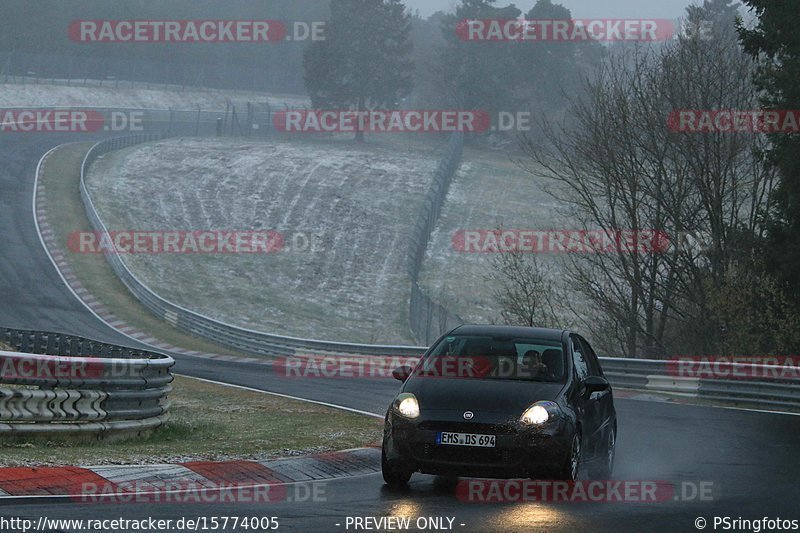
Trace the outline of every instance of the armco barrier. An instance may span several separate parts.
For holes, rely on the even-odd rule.
[[[122,281],[150,311],[184,331],[214,340],[222,344],[249,352],[273,355],[292,355],[297,352],[417,357],[425,351],[425,347],[371,345],[331,342],[274,335],[226,325],[167,301],[152,292],[131,273],[117,254],[107,254],[106,258]],[[605,374],[615,387],[704,398],[727,404],[754,406],[769,409],[800,409],[800,379],[763,379],[729,380],[670,376],[667,361],[612,358],[601,358]],[[417,325],[426,324],[426,344],[431,342],[440,332],[460,323],[460,319],[437,306],[419,287],[416,282],[422,259],[452,177],[460,161],[463,139],[458,133],[451,139],[445,159],[441,163],[414,234],[409,253],[409,273],[413,279],[411,301],[412,317],[417,317]],[[99,142],[87,154],[82,166],[80,190],[91,223],[96,231],[106,232],[85,185],[85,176],[89,165],[99,156],[110,151],[158,139],[165,135],[136,135]],[[155,405],[156,392],[119,391],[105,400],[107,417],[126,416],[133,401]],[[66,355],[87,355],[97,350],[83,351],[85,344],[62,335],[57,337],[69,347],[58,346],[59,353]],[[19,342],[12,342],[20,351],[33,350],[25,347],[25,342],[36,344],[35,334],[19,337]],[[96,403],[91,394],[81,398],[82,405]],[[435,316],[445,317],[435,329],[429,327]],[[118,357],[113,352],[104,353],[102,357]],[[135,428],[136,420],[127,423]],[[0,424],[0,431],[8,430]],[[416,331],[423,331],[418,325]]]
[[[421,355],[426,349],[422,347],[366,345],[323,341],[273,335],[224,324],[166,301],[151,291],[133,275],[118,255],[111,253],[106,256],[113,269],[128,288],[150,311],[186,332],[211,339],[228,346],[248,352],[272,355],[292,355],[296,353],[329,353],[413,357]],[[610,358],[602,358],[605,374],[614,387],[703,398],[723,403],[748,405],[772,409],[800,409],[800,380],[738,380],[704,379],[669,375],[668,361]],[[436,180],[415,230],[415,236],[409,254],[409,273],[412,277],[411,316],[416,322],[418,335],[424,336],[427,344],[433,341],[440,333],[458,325],[461,321],[429,298],[417,285],[416,277],[450,180],[457,167],[463,140],[454,135],[448,148],[448,152],[436,174]],[[103,153],[157,138],[152,136],[134,136],[103,141],[94,146],[87,155],[82,169],[81,192],[89,218],[95,230],[102,232],[107,231],[94,207],[84,181],[88,165]]]
[[[123,434],[144,434],[164,424],[168,418],[170,404],[167,398],[171,390],[173,359],[167,355],[121,347],[65,334],[0,328],[0,343],[16,351],[0,351],[0,435],[60,435],[73,434],[90,435],[100,439]]]
[[[111,267],[131,293],[151,312],[181,330],[194,335],[206,338],[235,349],[254,354],[287,356],[299,351],[307,353],[325,353],[330,352],[369,355],[395,355],[400,356],[419,355],[424,352],[424,348],[405,346],[367,345],[305,339],[270,334],[225,324],[171,302],[154,293],[134,275],[115,251],[109,251],[105,256]],[[110,139],[95,144],[86,155],[81,168],[80,192],[88,218],[94,230],[102,234],[107,234],[108,230],[97,212],[85,182],[86,174],[92,162],[102,155],[112,151],[163,138],[161,135],[142,134]]]
[[[643,360],[602,357],[601,361],[605,376],[616,390],[624,389],[642,392],[641,398],[652,397],[646,393],[668,394],[677,397],[703,399],[715,404],[772,410],[791,411],[800,411],[800,366],[737,365],[738,379],[722,378],[733,373],[726,367],[715,378],[708,375],[701,377],[682,376],[675,361],[659,360]],[[309,376],[356,376],[360,367],[367,376],[383,376],[387,378],[391,370],[400,365],[417,363],[401,357],[361,357],[356,355],[347,357],[308,356],[306,362],[299,362],[295,368],[300,376],[307,372]],[[284,371],[292,372],[288,363]]]
[[[678,365],[673,361],[608,358],[600,358],[606,376],[615,387],[658,393],[676,394],[683,396],[704,399],[718,403],[749,406],[765,409],[792,410],[800,409],[800,368],[758,365],[735,365],[743,370],[760,369],[757,378],[745,376],[739,379],[729,379],[723,376],[718,377],[682,375],[676,371]]]
[[[297,350],[309,352],[337,352],[372,355],[399,355],[420,354],[420,348],[353,344],[302,339],[259,332],[226,324],[167,301],[146,287],[127,267],[117,253],[109,252],[106,257],[112,268],[133,295],[152,313],[188,333],[210,339],[223,345],[247,352],[266,355],[291,355]],[[419,273],[431,234],[437,222],[453,176],[457,170],[462,156],[464,136],[461,132],[451,135],[443,157],[440,161],[417,219],[407,257],[407,267],[411,282],[409,305],[409,318],[410,328],[415,337],[426,344],[433,342],[439,335],[464,321],[427,295],[418,284]],[[85,184],[85,176],[89,167],[98,157],[112,151],[180,134],[187,135],[213,134],[211,126],[219,113],[197,111],[196,119],[190,111],[181,111],[181,116],[174,116],[174,111],[148,110],[148,123],[168,125],[163,134],[142,134],[113,138],[99,142],[90,149],[82,164],[80,190],[88,217],[94,229],[102,234],[107,232]],[[247,127],[264,126],[255,129],[265,135],[270,129],[271,108],[260,114],[254,111],[255,107],[248,105]],[[231,128],[240,123],[231,120]],[[224,124],[229,120],[226,112]],[[105,114],[114,110],[104,109]]]

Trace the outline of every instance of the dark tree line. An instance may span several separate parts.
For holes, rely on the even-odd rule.
[[[758,68],[740,45],[736,31],[737,5],[727,0],[716,0],[686,9],[689,23],[713,22],[711,39],[694,34],[657,48],[624,47],[614,50],[569,106],[570,121],[544,123],[547,144],[528,138],[523,144],[531,174],[551,180],[551,192],[569,208],[571,220],[586,229],[618,230],[626,228],[657,229],[672,237],[672,247],[660,253],[633,253],[623,250],[567,259],[566,289],[580,296],[584,306],[573,311],[607,353],[660,358],[672,354],[747,354],[794,353],[800,346],[800,317],[793,285],[797,277],[792,255],[800,240],[793,194],[797,187],[797,136],[721,132],[697,133],[673,131],[666,122],[673,110],[754,110],[763,102],[769,108],[796,109],[795,86],[774,93],[776,86],[794,79],[783,70],[783,62],[795,57],[776,43],[783,39],[796,42],[792,34],[777,32],[771,45],[743,30],[744,41],[754,43],[748,51],[771,49],[781,60],[764,53]],[[685,235],[703,236],[690,242],[680,239]]]
[[[604,56],[604,48],[595,42],[575,43],[551,42],[474,42],[462,40],[455,30],[463,19],[571,18],[569,10],[548,0],[539,0],[527,14],[512,5],[497,7],[497,0],[462,0],[454,14],[437,13],[426,19],[408,15],[401,0],[331,0],[330,39],[310,45],[305,54],[305,84],[316,108],[389,109],[404,106],[482,110],[495,117],[501,111],[557,114],[565,108],[565,95],[580,89],[580,79]]]
[[[739,5],[730,0],[706,0],[685,10],[691,28],[712,22],[711,40],[698,33],[653,46],[562,43],[468,42],[458,37],[456,27],[462,19],[571,18],[569,10],[550,0],[540,0],[526,13],[496,0],[461,0],[453,14],[438,13],[425,19],[408,12],[402,0],[320,0],[301,2],[278,0],[132,0],[128,2],[40,0],[8,0],[0,26],[0,53],[9,67],[15,55],[52,57],[62,73],[66,58],[87,59],[85,75],[138,76],[134,61],[163,64],[163,82],[179,67],[202,86],[204,69],[239,67],[238,74],[227,75],[231,87],[244,86],[249,73],[258,73],[261,91],[307,92],[315,107],[344,109],[450,108],[529,112],[542,120],[520,145],[534,175],[551,179],[553,193],[570,208],[573,222],[585,229],[653,228],[675,235],[703,235],[702,246],[674,246],[669,253],[643,255],[609,254],[569,258],[569,290],[596,311],[586,323],[608,353],[655,356],[671,353],[787,353],[800,347],[800,134],[690,134],[670,131],[665,120],[677,109],[800,109],[800,13],[795,2],[743,0],[753,20],[739,18]],[[288,21],[326,20],[325,41],[266,44],[90,44],[70,42],[66,28],[76,19],[134,19],[278,19]],[[505,319],[532,322],[546,309],[546,321],[555,321],[551,306],[514,276],[551,289],[536,265],[526,265],[523,257],[513,256],[496,267],[495,283]],[[472,136],[471,142],[487,142],[492,135]],[[574,316],[590,316],[576,306]]]
[[[217,80],[222,79],[225,88],[240,88],[292,93],[303,93],[302,57],[306,42],[252,43],[83,43],[71,41],[68,34],[69,23],[78,20],[253,20],[270,19],[290,22],[327,20],[329,13],[329,0],[310,0],[302,2],[289,2],[281,0],[172,0],[165,2],[158,0],[128,0],[120,3],[101,0],[63,1],[59,0],[9,0],[3,4],[4,11],[0,21],[0,56],[11,70],[10,74],[23,75],[30,70],[42,77],[67,77],[104,79],[107,75],[126,80],[174,83],[179,80],[187,84],[216,86]],[[257,87],[248,77],[258,78],[263,87]]]
[[[755,83],[761,91],[761,101],[764,109],[800,110],[800,35],[797,30],[800,19],[800,8],[795,1],[745,0],[745,4],[758,17],[755,26],[751,27],[740,20],[737,26],[744,49],[757,61]],[[768,233],[762,248],[770,271],[777,275],[793,297],[796,307],[795,312],[800,311],[800,218],[800,135],[775,134],[770,136],[771,145],[762,155],[765,164],[778,172],[779,182],[771,209],[766,218]]]
[[[380,61],[403,78],[403,84],[374,72],[372,63],[384,48],[351,47],[343,60],[339,44],[323,43],[307,54],[307,82],[315,105],[361,107],[369,99],[352,94],[359,73],[369,73],[379,84],[368,89],[375,97],[367,107],[396,107],[415,81],[414,102],[491,111],[528,110],[540,119],[540,128],[525,137],[521,148],[529,157],[531,174],[551,179],[553,192],[569,209],[572,221],[584,229],[648,228],[665,232],[675,240],[666,253],[632,254],[626,252],[570,257],[566,269],[572,312],[609,353],[653,357],[677,353],[719,354],[789,352],[800,347],[798,300],[800,237],[800,162],[797,136],[738,133],[694,134],[671,131],[666,118],[679,109],[736,110],[798,108],[800,57],[794,26],[799,16],[785,3],[750,1],[759,20],[756,28],[736,30],[740,6],[730,0],[709,0],[686,9],[687,28],[704,28],[649,47],[626,44],[604,47],[595,42],[563,43],[467,42],[458,37],[454,28],[462,19],[571,18],[569,10],[548,0],[541,0],[527,13],[491,0],[462,0],[454,13],[410,20],[397,9],[392,29],[355,25],[346,17],[335,25],[357,41],[403,43],[411,35],[424,44],[421,52],[399,44]],[[538,265],[514,254],[497,261],[490,276],[504,321],[527,323],[555,320],[552,303],[542,296],[554,292]],[[377,13],[400,2],[389,0],[332,0],[332,6]],[[324,49],[337,59],[337,68],[325,71]],[[411,65],[424,66],[425,72],[412,72]]]
[[[400,0],[332,0],[331,5],[331,15],[324,41],[313,42],[305,51],[304,66],[306,86],[315,108],[352,109],[357,111],[395,109],[399,107],[400,99],[408,95],[413,87],[412,75],[413,67],[410,57],[413,47],[410,39],[411,17]],[[357,131],[357,140],[364,140],[364,131]]]
[[[548,0],[541,0],[526,14],[512,5],[501,7],[496,0],[463,0],[454,14],[437,13],[425,19],[410,13],[401,0],[316,0],[289,2],[282,0],[172,0],[131,0],[127,2],[42,0],[8,0],[0,24],[0,64],[6,74],[23,75],[32,70],[37,77],[111,78],[230,88],[260,89],[275,92],[308,93],[318,107],[345,106],[372,108],[412,107],[458,107],[470,109],[558,113],[566,104],[564,96],[577,88],[581,77],[597,64],[605,49],[596,43],[466,43],[456,36],[456,25],[463,18],[570,18],[570,11]],[[286,21],[327,21],[325,42],[235,43],[81,43],[70,40],[67,29],[72,21],[87,20],[275,19]]]

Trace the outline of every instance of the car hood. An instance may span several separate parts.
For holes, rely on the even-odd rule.
[[[477,379],[436,378],[415,377],[406,382],[402,392],[412,393],[416,396],[423,410],[474,410],[479,409],[485,412],[508,414],[520,413],[535,402],[547,400],[554,401],[563,387],[563,383],[554,383],[489,379],[483,380]]]

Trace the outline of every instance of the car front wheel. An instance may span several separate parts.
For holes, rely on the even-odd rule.
[[[577,430],[573,436],[573,437],[569,453],[558,474],[559,479],[574,481],[577,479],[580,467],[582,455],[581,435]]]
[[[391,465],[386,458],[385,451],[382,450],[382,460],[381,462],[383,478],[386,484],[392,487],[401,487],[406,485],[410,479],[412,474],[411,470],[405,470],[396,468]]]
[[[592,469],[590,473],[592,478],[609,480],[613,472],[613,468],[615,456],[616,432],[616,428],[612,428],[609,432],[606,442],[603,449],[603,454],[597,458],[597,466]]]

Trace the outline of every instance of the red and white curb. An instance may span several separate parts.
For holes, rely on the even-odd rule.
[[[0,468],[0,500],[9,498],[61,496],[79,498],[101,493],[126,494],[130,495],[174,490],[178,487],[191,487],[198,490],[212,490],[233,486],[241,488],[319,481],[374,474],[380,471],[380,448],[360,448],[309,456],[262,461],[191,462],[179,464],[81,467]]]
[[[49,150],[40,160],[37,166],[35,177],[33,203],[34,220],[40,240],[50,260],[66,285],[76,298],[94,315],[113,329],[134,340],[152,347],[157,350],[171,352],[183,355],[208,359],[270,366],[274,362],[270,359],[217,354],[184,349],[162,341],[128,324],[113,313],[83,286],[67,262],[63,251],[59,246],[55,233],[47,220],[46,197],[46,187],[42,171],[51,155],[61,146]]]

